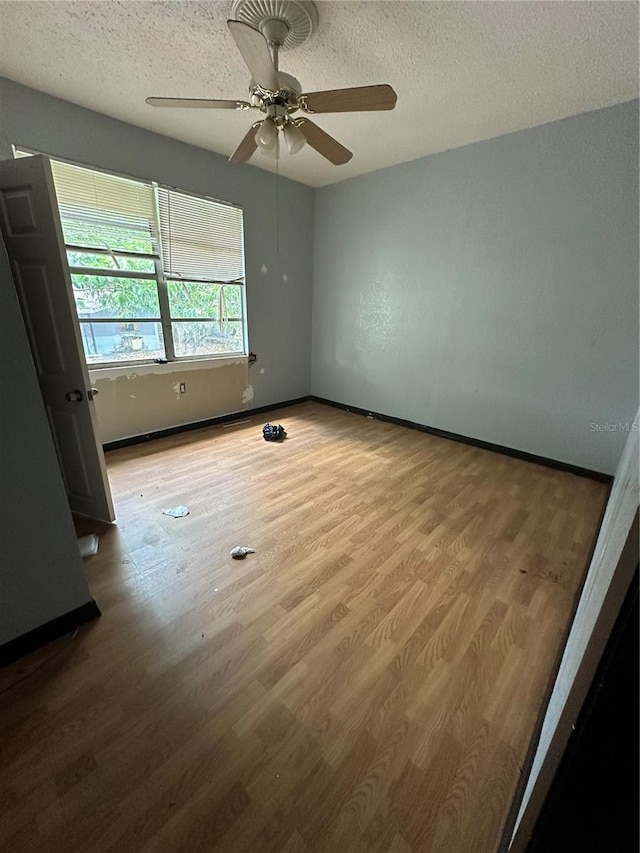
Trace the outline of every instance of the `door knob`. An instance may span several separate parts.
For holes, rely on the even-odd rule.
[[[89,401],[93,400],[93,398],[99,394],[99,389],[93,387],[91,388],[90,388],[87,394]]]
[[[82,392],[76,389],[67,393],[65,396],[65,399],[70,402],[78,402],[82,401],[83,397]]]

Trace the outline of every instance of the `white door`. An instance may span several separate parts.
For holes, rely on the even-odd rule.
[[[0,225],[6,246],[31,346],[36,369],[64,480],[71,510],[100,520],[111,521],[115,518],[102,447],[99,439],[88,371],[84,357],[50,165],[46,157],[41,155],[0,162]]]

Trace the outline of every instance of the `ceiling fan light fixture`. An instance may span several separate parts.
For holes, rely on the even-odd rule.
[[[306,139],[294,122],[289,121],[285,126],[283,131],[288,150],[291,155],[295,154],[303,148],[306,142]]]
[[[277,129],[275,124],[271,118],[265,118],[262,122],[256,133],[256,141],[258,145],[263,152],[276,148],[277,134]]]
[[[278,69],[279,50],[300,46],[310,37],[317,23],[317,13],[312,0],[234,0],[231,19],[227,20],[227,27],[250,73],[249,101],[196,98],[150,97],[145,101],[153,107],[210,109],[215,110],[259,110],[264,117],[253,123],[229,159],[233,163],[247,162],[257,150],[271,159],[280,159],[280,130],[289,154],[297,154],[306,144],[334,165],[343,165],[350,161],[354,154],[306,116],[318,114],[392,110],[396,106],[397,96],[390,84],[371,85],[310,92],[304,92],[298,80]],[[300,109],[306,115],[296,119],[290,116]]]
[[[277,136],[273,147],[269,148],[264,148],[259,146],[260,152],[262,154],[270,159],[276,160],[280,159],[280,140]]]

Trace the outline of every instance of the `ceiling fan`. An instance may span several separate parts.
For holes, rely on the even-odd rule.
[[[346,164],[352,157],[352,153],[310,119],[309,115],[340,112],[392,110],[398,98],[392,87],[387,84],[304,93],[300,84],[294,77],[278,70],[279,51],[305,44],[317,25],[317,13],[313,3],[302,0],[236,0],[231,8],[235,19],[226,22],[251,75],[248,100],[219,100],[192,98],[148,97],[146,103],[155,107],[210,109],[259,110],[265,116],[254,123],[229,159],[233,162],[247,162],[259,148],[266,156],[277,158],[280,150],[279,135],[283,136],[289,153],[294,154],[307,143],[334,165]],[[300,117],[292,117],[298,111],[304,114]]]

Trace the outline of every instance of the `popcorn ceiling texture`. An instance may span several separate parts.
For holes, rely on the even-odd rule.
[[[309,148],[280,160],[280,173],[312,186],[320,186],[390,165],[635,98],[638,93],[638,5],[630,2],[396,2],[318,2],[319,27],[306,46],[281,55],[280,69],[297,76],[306,91],[388,82],[398,91],[398,104],[394,112],[320,116],[317,123],[355,152],[352,162],[334,167]],[[143,102],[147,95],[244,99],[249,75],[226,27],[231,2],[105,2],[0,2],[0,74],[11,79],[113,117],[225,155],[232,152],[252,122],[249,113],[153,109]],[[251,164],[273,171],[276,163],[256,153]]]

